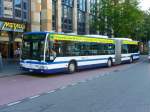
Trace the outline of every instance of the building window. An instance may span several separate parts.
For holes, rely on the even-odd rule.
[[[2,7],[0,7],[0,16],[2,16]]]
[[[85,12],[79,11],[78,14],[78,33],[81,34],[85,34]]]
[[[23,1],[19,0],[14,0],[14,6],[17,8],[21,8],[21,2]]]
[[[21,10],[15,9],[15,17],[17,18],[21,18]]]
[[[97,0],[90,0],[90,34],[96,34],[96,29],[94,25],[94,23],[95,19],[99,19],[97,17],[97,9],[98,11],[97,6]]]
[[[56,0],[52,0],[52,28],[55,32],[56,30]]]
[[[24,0],[23,3],[23,7],[22,5],[23,9],[23,20],[26,21],[28,20],[28,16],[27,16],[29,12],[28,9],[28,0]]]
[[[97,29],[95,27],[94,22],[96,21],[93,21],[97,18],[95,17],[97,16],[90,14],[90,19],[89,17],[90,21],[89,19],[90,23],[90,27],[89,31],[90,29],[90,34],[96,34],[97,32],[96,33]]]
[[[77,23],[78,27],[78,34],[85,34],[85,10],[86,6],[85,8],[86,1],[84,0],[79,0],[77,1],[78,15],[78,25]]]
[[[2,5],[0,5],[0,17],[2,14]],[[2,0],[0,0],[0,4],[2,4]]]
[[[62,31],[67,33],[72,32],[72,23],[73,25],[72,20],[72,14],[73,0],[62,0]]]
[[[23,12],[23,19],[25,19],[26,21],[27,17],[27,12]]]
[[[22,0],[14,0],[14,15],[15,19],[22,19]]]
[[[26,10],[27,10],[27,3],[25,2],[23,2],[23,9]]]
[[[85,0],[78,0],[77,2],[77,6],[79,10],[85,11]]]

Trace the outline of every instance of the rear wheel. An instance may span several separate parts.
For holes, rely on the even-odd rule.
[[[108,67],[111,67],[112,65],[112,60],[110,59],[108,59],[107,64]]]
[[[76,72],[76,66],[75,62],[70,62],[68,66],[68,71],[69,73],[73,73]]]

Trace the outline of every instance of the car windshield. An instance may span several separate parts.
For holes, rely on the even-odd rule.
[[[44,50],[45,36],[47,35],[43,34],[37,34],[39,35],[35,34],[30,35],[32,34],[28,35],[24,35],[23,40],[22,50],[22,54],[21,58],[24,59],[40,60],[43,60],[44,58]]]

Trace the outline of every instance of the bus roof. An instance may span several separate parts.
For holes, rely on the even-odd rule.
[[[28,32],[24,33],[25,35],[32,34],[45,34],[50,33],[54,34],[51,32]]]
[[[91,42],[89,41],[94,42],[106,43],[110,43],[114,44],[115,42],[115,40],[122,40],[123,42],[123,44],[138,44],[138,41],[135,41],[131,39],[127,38],[107,38],[106,36],[104,37],[101,35],[77,35],[69,34],[65,33],[67,34],[60,32],[54,32],[44,31],[42,32],[30,32],[24,33],[25,35],[36,34],[51,34],[56,35],[53,37],[57,40],[65,40],[76,41]]]
[[[66,40],[71,41],[88,42],[95,42],[102,43],[115,44],[115,41],[113,39],[109,38],[101,38],[99,37],[95,38],[97,37],[92,38],[94,37],[89,37],[84,35],[80,35],[72,36],[74,35],[70,36],[72,35],[60,34],[54,34],[53,37],[54,35],[54,40],[65,40],[68,41]]]

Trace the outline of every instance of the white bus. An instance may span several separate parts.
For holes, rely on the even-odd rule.
[[[88,35],[84,36],[78,35],[58,34],[47,32],[30,32],[24,34],[23,39],[22,48],[22,52],[20,64],[23,69],[30,72],[43,73],[50,73],[67,71],[70,73],[72,73],[80,69],[91,68],[105,66],[111,67],[112,65],[126,62],[130,62],[131,63],[135,60],[139,59],[138,41],[135,41],[127,39],[114,39],[98,36],[90,36]]]

